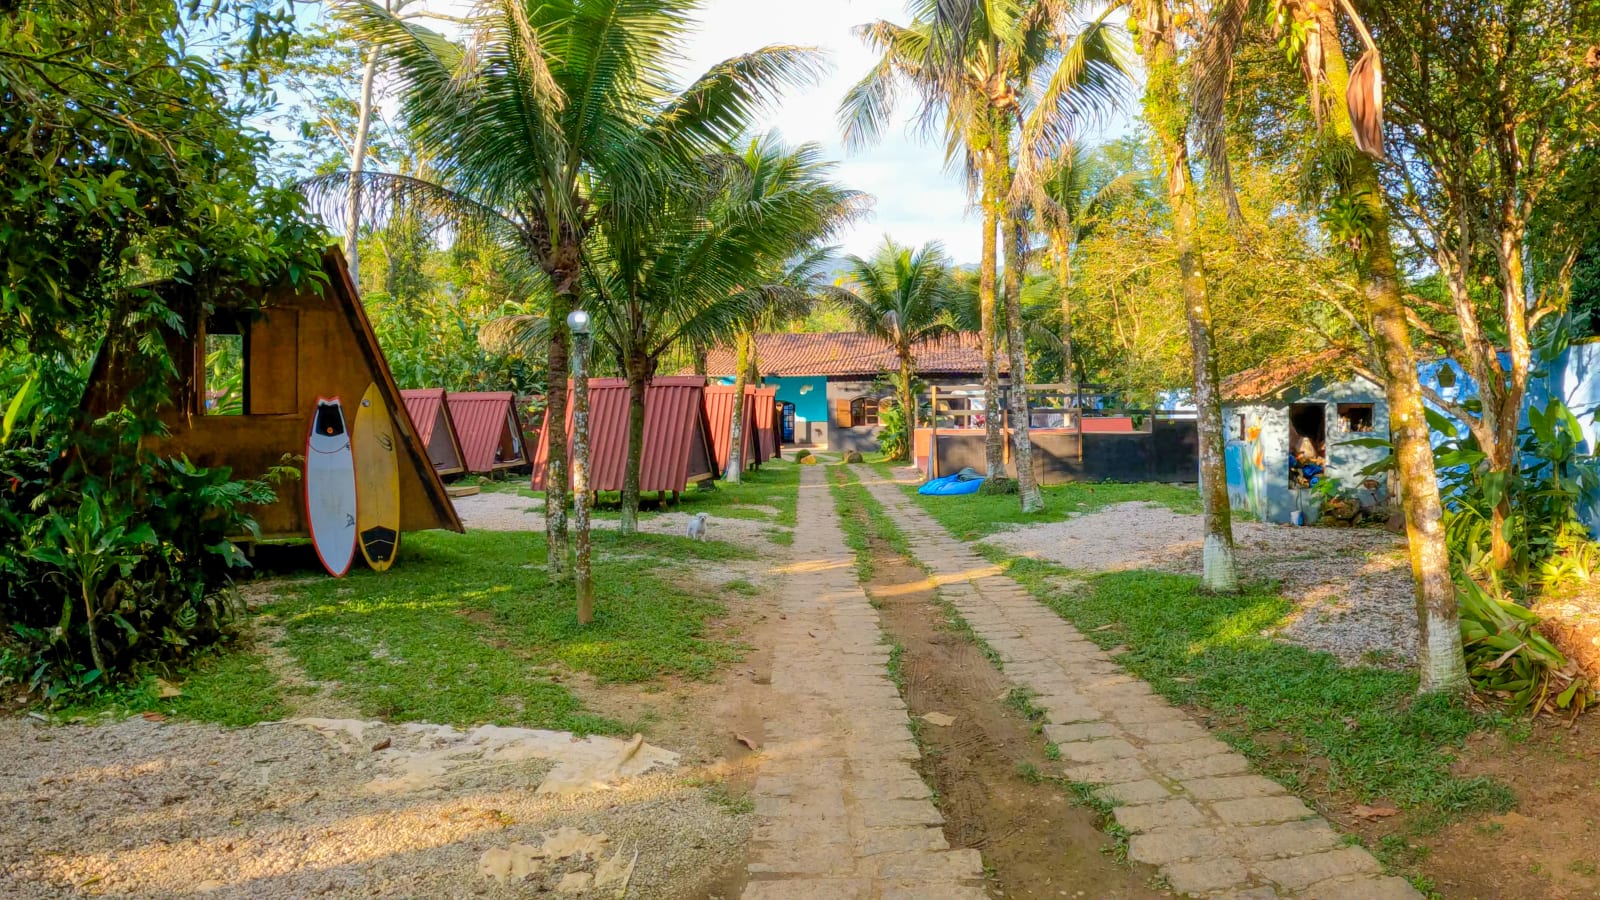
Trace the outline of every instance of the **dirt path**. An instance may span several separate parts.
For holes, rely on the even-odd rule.
[[[772,661],[772,716],[766,730],[769,740],[753,793],[757,818],[749,859],[745,898],[982,898],[982,863],[977,850],[950,850],[930,790],[911,766],[920,756],[910,733],[905,706],[887,675],[889,648],[881,640],[877,615],[859,586],[820,467],[808,467],[802,474],[795,545],[781,604],[782,622]]]
[[[1151,898],[1171,895],[1152,888],[1154,869],[1118,861],[1094,811],[1071,802],[1066,786],[1044,780],[1051,765],[1030,709],[1010,694],[1009,685],[972,640],[951,626],[932,580],[879,540],[872,540],[874,576],[867,590],[880,611],[883,628],[897,647],[900,689],[915,720],[922,757],[916,768],[937,791],[947,838],[953,846],[981,851],[989,884],[997,895],[1009,898],[1057,898],[1063,895],[1099,898]]]
[[[1183,893],[1258,891],[1260,896],[1420,898],[1405,879],[1381,876],[1378,862],[1362,848],[1345,845],[1339,833],[1276,783],[1249,772],[1248,761],[1120,668],[1110,657],[945,530],[907,498],[896,484],[876,478],[864,467],[860,469],[873,495],[895,520],[915,556],[930,569],[942,592],[976,633],[1000,654],[1008,683],[1033,692],[1048,719],[1044,731],[1059,748],[1064,778],[1090,786],[1114,804],[1116,821],[1130,833],[1129,857],[1158,867],[1173,889]]]

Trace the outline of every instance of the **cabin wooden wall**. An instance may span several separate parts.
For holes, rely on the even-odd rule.
[[[301,473],[311,414],[319,398],[340,398],[350,428],[368,385],[382,379],[392,385],[374,338],[349,289],[343,264],[331,251],[327,269],[335,281],[326,298],[316,293],[283,292],[268,299],[256,320],[245,325],[245,410],[243,415],[205,415],[204,410],[204,323],[191,323],[194,340],[170,339],[181,375],[173,404],[161,412],[170,435],[154,442],[159,453],[186,456],[199,466],[231,468],[236,477],[260,477],[273,466],[288,465]],[[397,389],[393,391],[391,414],[401,438],[401,530],[460,529],[459,521],[411,424]],[[264,538],[307,535],[303,481],[299,478],[278,485],[278,502],[254,512]],[[113,408],[146,373],[126,371],[113,360],[98,363],[86,402],[96,413]]]

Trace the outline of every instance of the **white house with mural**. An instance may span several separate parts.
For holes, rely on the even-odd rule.
[[[1239,373],[1223,380],[1224,422],[1227,436],[1226,459],[1230,506],[1266,523],[1290,523],[1298,512],[1307,524],[1315,522],[1322,505],[1316,488],[1332,478],[1343,491],[1355,493],[1366,505],[1387,499],[1388,482],[1383,476],[1363,476],[1360,471],[1389,455],[1387,449],[1360,445],[1360,439],[1389,437],[1387,407],[1383,388],[1341,362],[1338,351],[1329,350]]]

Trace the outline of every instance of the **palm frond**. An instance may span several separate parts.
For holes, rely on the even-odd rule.
[[[435,228],[446,227],[463,236],[480,236],[503,246],[516,244],[523,236],[519,223],[504,213],[468,195],[424,179],[390,173],[363,171],[359,176],[365,221],[380,227],[393,215],[414,215]],[[311,208],[332,228],[345,222],[350,198],[351,172],[333,172],[303,180],[296,185],[306,197]]]
[[[1202,38],[1196,60],[1193,90],[1194,119],[1192,125],[1211,174],[1211,179],[1223,198],[1230,222],[1242,222],[1243,216],[1235,190],[1227,147],[1225,108],[1233,77],[1235,56],[1248,16],[1251,0],[1219,0],[1213,9]]]

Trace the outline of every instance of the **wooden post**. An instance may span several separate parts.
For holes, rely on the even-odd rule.
[[[930,480],[939,477],[938,454],[938,390],[936,384],[930,384],[930,404],[931,408],[930,427],[928,476]]]

